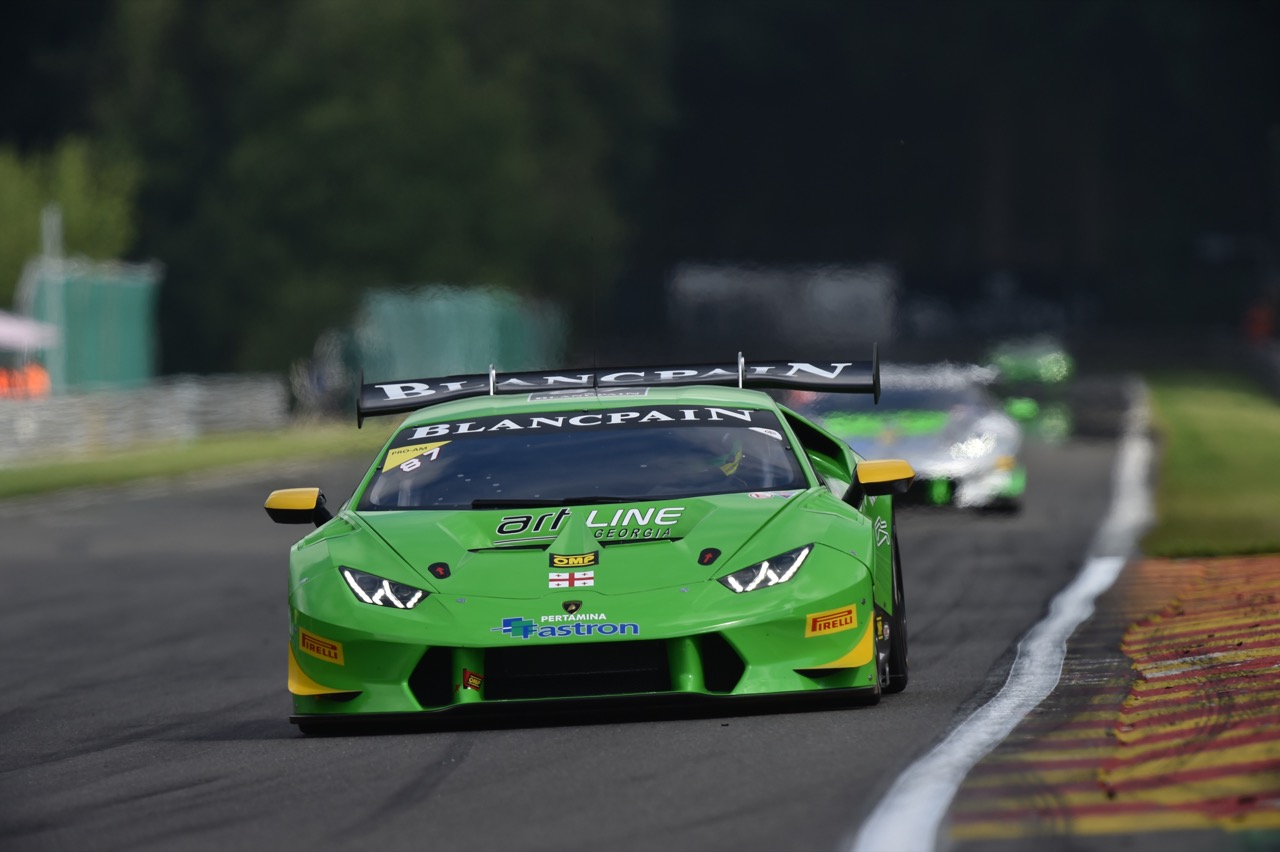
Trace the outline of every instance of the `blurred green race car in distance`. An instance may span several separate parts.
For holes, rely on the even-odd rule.
[[[1020,423],[1027,435],[1051,443],[1060,443],[1069,437],[1073,430],[1072,408],[1067,399],[1068,385],[1075,374],[1075,363],[1068,351],[1055,336],[1039,335],[1033,337],[1009,339],[993,347],[988,356],[988,364],[997,372],[990,385],[993,394],[1004,401],[1006,412]]]

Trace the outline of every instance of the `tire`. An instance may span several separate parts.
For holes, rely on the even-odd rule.
[[[887,665],[888,677],[881,691],[886,694],[894,694],[902,692],[908,686],[909,674],[908,639],[906,609],[903,587],[899,547],[895,529],[893,536],[893,614],[890,619],[890,645]]]

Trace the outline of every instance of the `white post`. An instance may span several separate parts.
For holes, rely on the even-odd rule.
[[[48,300],[49,320],[59,329],[59,338],[56,344],[48,349],[48,369],[52,394],[65,391],[67,383],[66,349],[68,333],[65,323],[65,273],[63,255],[63,224],[61,211],[58,203],[49,203],[43,208],[41,216],[41,237],[42,249],[40,285],[48,287]]]

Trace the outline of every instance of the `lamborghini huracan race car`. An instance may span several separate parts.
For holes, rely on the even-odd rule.
[[[984,387],[997,376],[994,370],[970,365],[942,364],[934,365],[885,365],[883,399],[873,408],[863,395],[788,391],[783,395],[795,409],[868,456],[895,455],[909,462],[918,476],[904,501],[1017,511],[1026,488],[1026,471],[1018,456],[1023,442],[1022,427]]]
[[[733,365],[464,376],[362,385],[357,417],[412,412],[386,444],[347,503],[331,517],[318,487],[273,491],[264,506],[274,521],[316,525],[291,551],[289,677],[297,724],[305,734],[323,730],[335,721],[490,710],[567,699],[679,700],[825,692],[866,704],[905,687],[908,675],[906,622],[891,495],[908,489],[914,473],[903,460],[865,461],[837,438],[753,388],[825,389],[879,395],[878,362],[770,362]]]

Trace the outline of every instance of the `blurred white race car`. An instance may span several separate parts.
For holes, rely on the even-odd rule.
[[[998,373],[990,368],[949,364],[920,366],[883,364],[879,404],[866,395],[789,392],[786,404],[847,441],[856,451],[868,457],[893,456],[907,460],[917,472],[911,493],[898,501],[1017,511],[1026,488],[1026,472],[1018,457],[1023,441],[1022,428],[985,389]]]

